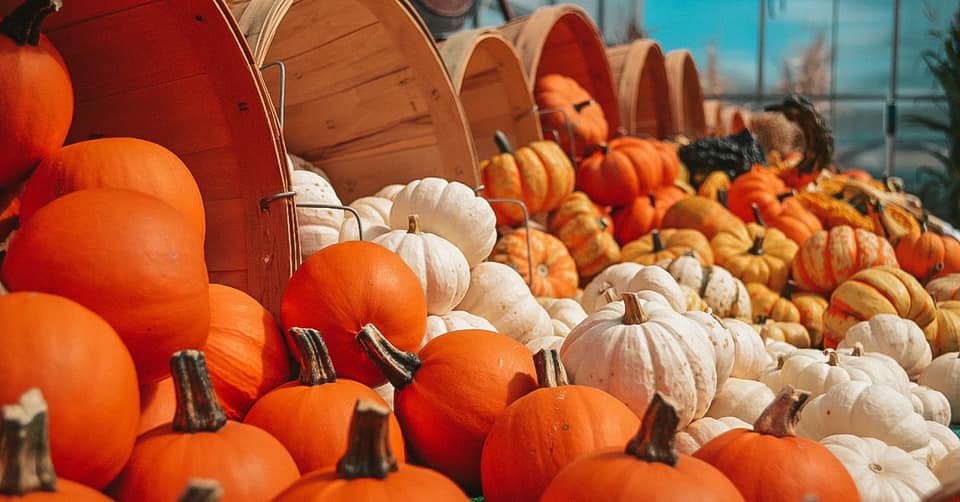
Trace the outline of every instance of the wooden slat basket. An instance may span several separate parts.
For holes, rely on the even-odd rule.
[[[197,180],[204,200],[207,220],[205,255],[211,282],[223,283],[246,291],[277,313],[283,290],[294,268],[293,257],[300,255],[293,222],[293,206],[288,200],[272,206],[269,211],[261,211],[258,200],[265,194],[289,190],[289,179],[282,154],[283,144],[255,66],[224,3],[220,0],[76,0],[64,3],[64,7],[45,21],[45,33],[61,52],[73,80],[76,107],[67,143],[101,137],[129,136],[145,139],[165,146],[180,156]],[[0,16],[8,14],[20,0],[0,0]]]
[[[280,107],[281,88],[285,99],[283,132],[287,149],[325,170],[342,201],[348,202],[376,191],[386,184],[407,182],[426,176],[439,176],[476,186],[479,182],[475,149],[464,113],[430,33],[411,5],[403,0],[236,0],[229,2],[259,65],[283,61],[286,77],[284,86],[276,69],[264,69],[263,76],[275,106]]]
[[[606,52],[617,88],[620,116],[623,128],[627,134],[660,138],[666,137],[674,131],[674,121],[670,105],[666,74],[662,49],[656,41],[648,39],[640,39],[627,44],[607,48]]]
[[[699,78],[699,74],[691,53],[685,49],[680,49],[669,52],[665,57],[665,64],[669,94],[669,99],[675,122],[675,133],[682,134],[692,139],[703,137],[707,132],[706,120],[704,110],[704,98]]]
[[[726,105],[721,108],[720,115],[721,124],[726,134],[735,134],[750,127],[751,114],[748,110],[741,107],[729,105]]]
[[[493,140],[496,129],[503,131],[514,146],[519,146],[542,139],[540,124],[535,111],[535,103],[529,89],[529,81],[515,49],[512,44],[496,31],[487,29],[480,29],[459,32],[440,44],[440,52],[465,111],[479,157],[485,159],[500,153]]]

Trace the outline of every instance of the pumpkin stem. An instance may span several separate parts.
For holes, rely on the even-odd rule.
[[[421,224],[421,220],[419,214],[412,214],[408,216],[408,234],[422,235]]]
[[[227,417],[216,395],[202,352],[197,350],[182,350],[175,353],[170,362],[171,373],[174,382],[177,406],[172,425],[174,431],[190,433],[203,432],[216,432],[226,424]]]
[[[19,46],[27,45],[38,46],[43,22],[48,15],[59,10],[62,6],[62,0],[27,0],[0,21],[0,33],[10,38]]]
[[[356,339],[361,347],[390,382],[397,390],[401,390],[407,385],[413,382],[414,375],[421,365],[421,361],[415,353],[402,351],[391,344],[387,338],[372,324],[366,324],[358,333]]]
[[[34,492],[44,491],[53,492],[57,490],[57,481],[49,450],[49,434],[47,405],[39,389],[33,387],[21,395],[18,404],[3,405],[2,410],[2,432],[0,432],[0,494],[19,498]]]
[[[717,200],[724,208],[728,208],[728,193],[726,189],[719,189],[717,192]]]
[[[325,342],[317,329],[293,327],[289,331],[296,347],[300,365],[299,381],[301,385],[312,386],[335,382],[336,378],[334,367]]]
[[[835,350],[829,349],[825,351],[828,358],[827,365],[835,367],[840,366],[839,355]]]
[[[500,130],[496,130],[494,136],[494,141],[498,148],[501,154],[515,155],[515,151],[510,144],[509,140],[504,132]]]
[[[796,283],[792,280],[788,280],[781,292],[781,297],[790,300],[796,288]]]
[[[759,256],[764,254],[764,246],[765,234],[760,234],[755,237],[752,247],[748,251],[749,254]]]
[[[556,349],[542,349],[533,356],[538,382],[540,388],[548,388],[569,385],[568,378],[564,366],[560,360],[559,353]]]
[[[925,284],[934,278],[938,274],[943,270],[944,266],[943,260],[935,264],[925,275],[921,281],[924,285]]]
[[[782,370],[786,360],[786,358],[783,354],[779,354],[777,357],[777,365],[776,369],[778,370]]]
[[[857,357],[858,357],[862,356],[864,352],[864,348],[861,342],[856,342],[853,348],[852,347],[851,355]]]
[[[650,202],[651,206],[651,207],[656,208],[656,198],[653,192],[649,192],[648,194],[648,198]]]
[[[633,292],[626,292],[621,295],[621,299],[624,301],[625,307],[625,312],[623,318],[623,324],[633,325],[645,323],[649,321],[649,317],[648,316],[639,302],[639,296]]]
[[[581,113],[583,108],[595,103],[596,102],[592,99],[588,99],[574,104],[572,106],[577,113]]]
[[[658,253],[664,250],[664,247],[661,238],[660,234],[659,229],[653,229],[651,233],[652,240],[653,246],[653,252]]]
[[[605,142],[603,142],[598,145],[602,155],[606,156],[609,152],[609,145]]]
[[[624,453],[634,456],[642,461],[663,463],[672,466],[676,466],[678,459],[678,452],[676,447],[675,438],[676,429],[679,424],[679,417],[674,406],[663,397],[660,393],[656,393],[649,405],[642,419],[640,428],[636,436],[627,443]]]
[[[753,213],[756,223],[761,226],[766,227],[768,226],[761,217],[760,214],[758,205],[755,203],[751,203],[751,209]]]
[[[619,294],[617,290],[613,285],[608,282],[604,282],[602,285],[601,294],[606,302],[611,303],[617,301],[619,298]]]
[[[223,488],[217,480],[209,479],[191,478],[184,491],[178,499],[178,502],[218,502],[223,496]]]
[[[762,413],[754,425],[754,431],[763,434],[772,435],[776,437],[795,437],[795,429],[800,417],[799,412],[811,396],[809,392],[795,389],[788,385],[781,390],[774,400]]]
[[[797,192],[794,188],[789,191],[781,193],[776,196],[779,202],[781,202],[781,203],[785,200],[790,197],[797,196]]]
[[[345,454],[337,463],[337,472],[341,479],[351,479],[366,478],[385,479],[390,473],[398,470],[398,462],[390,447],[389,440],[389,409],[370,400],[358,400],[354,411],[349,430],[348,448]]]
[[[761,313],[757,316],[756,320],[756,323],[762,325],[766,324],[768,318],[766,314],[767,313]]]

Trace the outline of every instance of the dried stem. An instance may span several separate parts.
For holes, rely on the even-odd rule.
[[[413,382],[414,375],[421,365],[421,361],[415,353],[405,352],[397,348],[372,324],[367,324],[359,332],[356,339],[366,353],[397,390],[401,390],[407,385]]]
[[[774,400],[762,413],[754,425],[754,432],[781,437],[795,437],[796,426],[800,417],[799,413],[810,397],[810,393],[805,391],[795,389],[788,385],[781,390]]]
[[[336,373],[326,345],[320,333],[316,329],[293,327],[288,331],[296,347],[300,365],[299,382],[305,386],[311,386],[320,385],[336,381]]]
[[[215,432],[226,425],[227,417],[216,395],[205,361],[203,353],[197,350],[183,350],[175,353],[171,359],[170,366],[175,388],[177,406],[172,425],[174,430],[187,433],[206,432]]]
[[[3,405],[2,410],[2,433],[0,433],[0,495],[7,495],[19,498],[40,491],[54,492],[57,488],[56,474],[50,456],[47,405],[39,389],[33,388],[24,393],[17,404]]]
[[[540,388],[556,387],[569,385],[568,377],[559,356],[559,352],[555,349],[542,349],[533,356],[538,382]]]
[[[389,440],[389,409],[372,401],[366,400],[357,401],[349,430],[348,449],[337,465],[337,472],[342,479],[372,478],[381,479],[398,470],[398,462],[390,447]]]
[[[630,440],[626,446],[625,453],[647,462],[657,462],[675,466],[678,461],[678,453],[675,442],[675,435],[679,420],[675,407],[664,398],[660,393],[656,393],[648,407],[642,419],[639,431],[635,437]]]

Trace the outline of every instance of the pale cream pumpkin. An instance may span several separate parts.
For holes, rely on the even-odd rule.
[[[330,183],[329,176],[320,168],[303,158],[288,152],[286,156],[287,158],[287,167],[291,177],[291,179],[295,171],[299,170],[312,172],[323,178],[328,183]]]
[[[407,186],[403,184],[390,184],[385,186],[378,191],[372,196],[376,197],[383,198],[393,201],[397,195]]]
[[[708,311],[712,312],[712,310],[700,296],[697,290],[684,284],[679,284],[680,287],[687,301],[686,309],[689,311],[701,311],[705,312]]]
[[[931,280],[927,285],[925,289],[933,298],[937,302],[960,299],[960,273],[955,273]]]
[[[926,494],[936,489],[940,484],[928,467],[919,463],[906,451],[871,437],[859,437],[849,434],[837,434],[825,438],[820,442],[829,449],[845,467],[853,479],[862,501],[891,502],[920,501]]]
[[[464,298],[456,308],[483,317],[496,327],[497,331],[513,338],[521,343],[553,334],[553,325],[547,312],[530,292],[527,285],[516,271],[504,264],[493,262],[482,262],[470,271],[470,285]]]
[[[589,316],[570,332],[563,344],[560,355],[572,383],[599,388],[618,398],[639,415],[643,413],[656,392],[674,401],[679,419],[679,428],[704,415],[715,395],[717,378],[714,350],[707,336],[696,322],[682,316],[667,305],[666,301],[641,300],[636,293],[624,293],[621,301],[613,302]]]
[[[339,242],[339,230],[343,221],[343,210],[333,209],[298,207],[296,213],[302,256],[306,258],[326,247]],[[296,203],[303,203],[337,205],[343,205],[330,183],[314,172],[305,170],[294,170],[291,179]]]
[[[722,321],[731,333],[735,348],[734,365],[731,373],[731,377],[755,380],[759,379],[770,365],[772,361],[766,351],[764,341],[753,327],[738,319],[727,318]]]
[[[927,466],[933,468],[939,463],[941,459],[954,450],[960,448],[960,439],[955,432],[947,426],[937,422],[927,420],[926,425],[931,438],[928,449]]]
[[[667,271],[660,267],[644,267],[635,274],[626,285],[626,290],[622,292],[656,291],[665,297],[673,309],[679,312],[685,312],[687,309],[687,300],[677,281]]]
[[[852,348],[838,349],[837,351],[840,355],[842,364],[849,369],[855,369],[864,373],[872,383],[887,385],[910,399],[911,394],[909,378],[904,369],[891,357],[882,353],[864,351],[862,346],[858,344]]]
[[[364,240],[371,241],[377,237],[391,230],[389,226],[389,217],[392,206],[392,200],[384,197],[370,196],[359,198],[349,204],[351,208],[355,209],[359,215]],[[345,213],[340,229],[339,236],[339,241],[359,240],[360,234],[356,217],[351,213]]]
[[[911,382],[909,387],[915,411],[929,421],[933,421],[948,426],[951,422],[952,413],[950,403],[943,393],[923,385],[916,384]]]
[[[692,455],[704,444],[732,429],[745,429],[752,430],[752,424],[735,417],[723,417],[718,419],[710,417],[704,417],[693,422],[676,434],[675,439],[677,449],[681,454]]]
[[[778,392],[787,385],[809,392],[812,398],[825,393],[833,386],[855,380],[871,383],[870,377],[856,368],[849,368],[841,364],[840,354],[833,350],[829,350],[824,353],[813,351],[799,351],[784,357],[782,364],[775,371],[765,375],[762,381],[770,387],[774,392]]]
[[[772,361],[776,361],[780,356],[792,353],[793,352],[799,350],[796,346],[783,341],[772,339],[766,339],[764,342],[766,351],[772,360]]]
[[[408,230],[393,230],[373,240],[373,242],[399,255],[417,276],[426,297],[428,315],[444,315],[451,311],[465,297],[470,281],[470,270],[466,258],[458,248],[442,237],[422,231],[420,215],[413,214],[408,217]]]
[[[605,293],[608,289],[612,288],[618,293],[626,292],[628,283],[645,266],[631,262],[625,262],[612,265],[604,269],[591,280],[584,289],[581,299],[581,304],[587,314],[596,312],[609,303]]]
[[[433,339],[452,331],[468,329],[477,329],[497,332],[496,328],[488,321],[482,317],[465,311],[454,310],[442,315],[429,315],[427,318],[427,325],[425,334],[420,349]]]
[[[412,181],[396,194],[390,214],[390,226],[395,229],[407,228],[408,214],[420,214],[423,231],[435,234],[448,240],[461,250],[472,269],[488,257],[497,240],[495,214],[487,201],[475,194],[473,189],[463,183],[436,178],[429,177]]]
[[[838,344],[838,348],[852,348],[858,343],[862,344],[864,351],[883,353],[893,358],[904,368],[911,379],[916,379],[919,375],[930,363],[932,359],[932,353],[923,331],[912,320],[904,319],[892,314],[878,314],[866,321],[861,321],[850,328],[846,333],[842,341]]]
[[[551,335],[531,340],[525,344],[528,349],[535,354],[542,350],[555,350],[559,352],[566,337]]]
[[[686,318],[694,320],[701,326],[713,345],[715,354],[718,389],[722,388],[726,380],[730,377],[736,357],[736,348],[734,336],[721,319],[711,313],[700,311],[689,311],[682,314]]]
[[[769,387],[758,381],[735,378],[729,378],[719,390],[707,412],[707,417],[720,418],[729,416],[738,418],[748,423],[755,423],[761,414],[775,399],[775,394]]]
[[[536,299],[545,309],[550,317],[554,329],[553,335],[559,337],[564,337],[568,334],[570,330],[585,319],[587,315],[581,305],[576,301],[570,298],[564,298],[560,299],[545,297],[541,297]]]
[[[676,280],[680,284],[684,284],[697,290],[699,294],[716,315],[723,317],[740,317],[750,319],[752,315],[749,295],[744,284],[724,269],[718,266],[703,266],[696,258],[689,256],[682,256],[675,259],[660,262],[656,264],[665,268]]]
[[[949,402],[951,407],[951,415],[953,419],[960,418],[960,381],[960,352],[950,352],[938,356],[920,375],[918,379],[919,384],[941,392]]]

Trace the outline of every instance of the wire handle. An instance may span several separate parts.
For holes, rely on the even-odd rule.
[[[278,67],[279,69],[280,86],[279,93],[279,101],[278,119],[281,133],[284,127],[285,113],[286,71],[284,62],[280,60],[269,62],[260,67],[261,72],[272,67]]]
[[[563,117],[569,140],[569,150],[568,154],[573,164],[576,164],[576,148],[572,121],[566,111],[560,108],[548,108],[542,109],[538,108],[537,111],[538,116],[542,116],[553,113],[560,113]],[[581,103],[578,103],[575,107],[582,107],[589,103],[589,101]],[[557,138],[557,142],[559,143],[559,138]]]
[[[298,202],[294,202],[295,207],[300,208],[338,209],[350,212],[357,221],[358,233],[359,240],[363,240],[363,236],[362,221],[358,211],[352,207],[344,205],[314,203]],[[296,191],[288,191],[286,192],[280,192],[266,196],[260,199],[259,204],[260,210],[264,212],[269,212],[271,203],[283,199],[290,199],[296,196]]]
[[[528,286],[532,291],[534,278],[534,272],[530,239],[529,213],[524,202],[518,199],[500,198],[486,198],[487,201],[492,204],[496,203],[509,204],[513,204],[519,206],[523,213],[523,222],[526,238],[526,248],[528,271]],[[482,185],[474,191],[482,191],[484,187]]]

